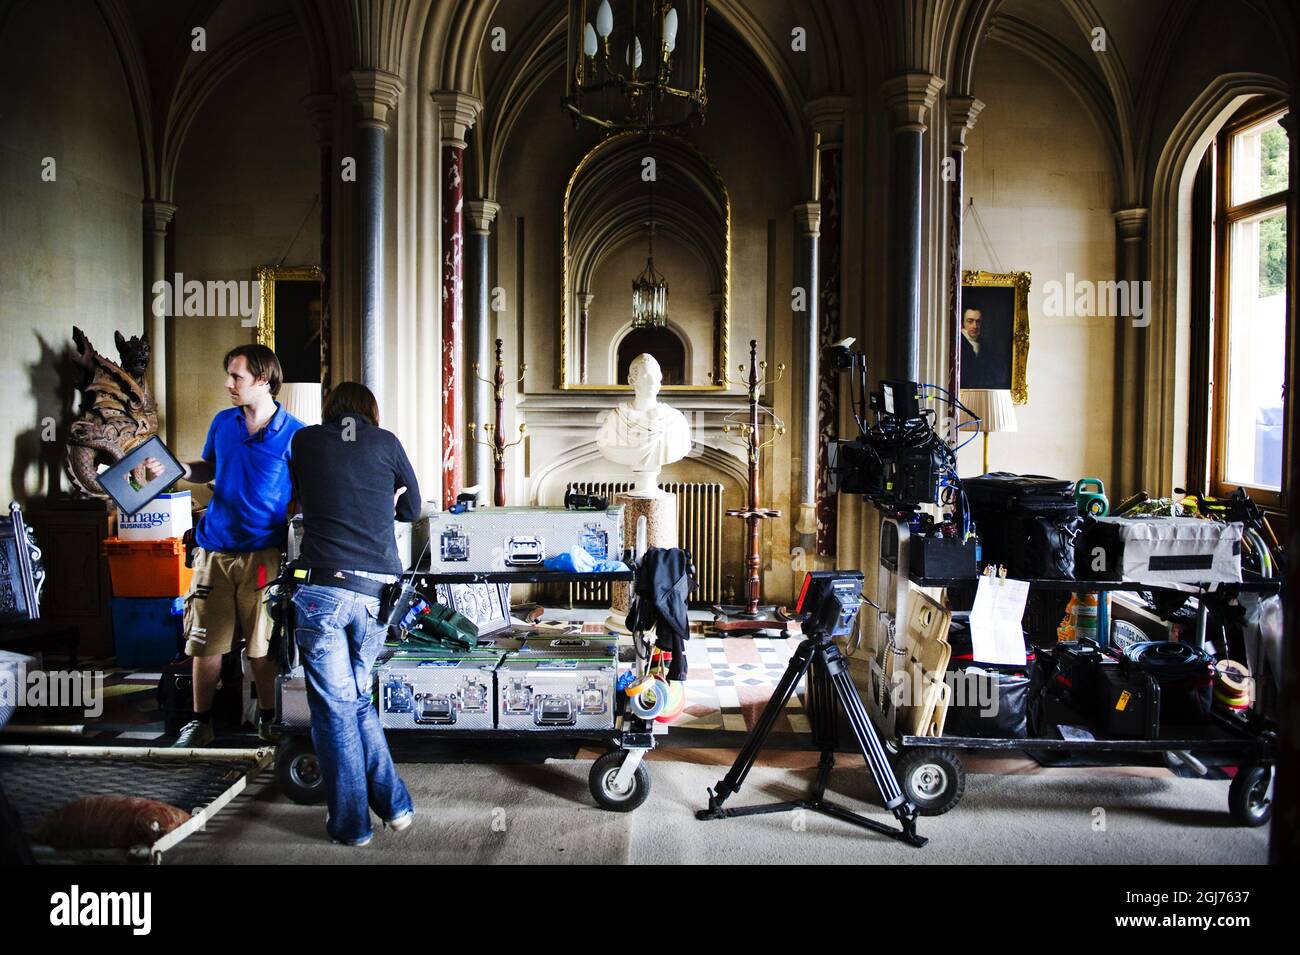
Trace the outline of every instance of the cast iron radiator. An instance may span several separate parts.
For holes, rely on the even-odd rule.
[[[691,603],[710,605],[721,602],[723,485],[719,483],[698,483],[666,482],[658,485],[661,490],[675,495],[677,499],[678,533],[679,546],[690,552],[695,565],[697,587],[691,597]],[[608,606],[611,599],[611,584],[573,584],[569,586],[569,602]],[[632,481],[617,482],[570,482],[565,489],[609,498],[612,505],[615,494],[633,489]],[[634,540],[628,539],[625,546],[634,546]]]

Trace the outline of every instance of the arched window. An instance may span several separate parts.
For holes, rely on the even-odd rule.
[[[645,353],[652,355],[660,365],[664,385],[680,385],[686,383],[686,355],[684,343],[671,329],[664,327],[644,327],[631,330],[619,344],[617,355],[617,384],[628,384],[628,373],[631,361],[639,355]]]

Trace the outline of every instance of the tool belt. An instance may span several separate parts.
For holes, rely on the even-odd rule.
[[[367,596],[379,598],[382,604],[387,593],[394,588],[394,584],[352,574],[345,571],[320,568],[307,568],[297,567],[290,570],[290,582],[295,585],[309,584],[344,589]]]

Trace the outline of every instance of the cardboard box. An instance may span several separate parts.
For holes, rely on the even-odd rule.
[[[160,495],[143,510],[129,515],[118,510],[118,538],[124,540],[160,540],[170,538],[179,538],[193,526],[191,491],[180,491]]]

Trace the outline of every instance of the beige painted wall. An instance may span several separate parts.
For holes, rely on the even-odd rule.
[[[0,89],[5,93],[0,118],[0,334],[6,373],[0,377],[0,480],[9,487],[0,503],[44,493],[61,482],[62,448],[74,391],[65,354],[74,324],[82,328],[100,352],[115,360],[114,329],[131,336],[142,331],[142,177],[132,109],[115,51],[95,5],[65,1],[19,4],[0,35]],[[57,420],[58,442],[42,443],[43,419]],[[55,159],[55,181],[41,181],[43,158]]]
[[[1109,483],[1112,471],[1113,380],[1115,317],[1045,317],[1044,291],[1048,281],[1066,282],[1068,272],[1078,281],[1106,282],[1115,279],[1115,229],[1111,213],[1115,198],[1108,157],[1100,132],[1071,92],[1040,66],[1006,46],[990,42],[980,60],[973,87],[986,105],[969,139],[966,170],[967,195],[974,201],[975,213],[966,213],[963,266],[972,269],[1031,272],[1028,403],[1017,407],[1018,432],[990,435],[990,467],[994,470],[1046,474],[1069,479],[1096,475]],[[981,473],[982,436],[961,451],[958,468],[963,477]],[[985,228],[990,243],[985,243],[973,215]]]
[[[308,88],[305,46],[295,38],[266,49],[221,84],[198,114],[183,147],[178,168],[169,276],[178,270],[187,280],[252,280],[259,264],[319,265],[319,207],[314,201],[319,189],[319,154],[316,136],[300,103]],[[229,405],[223,387],[222,357],[231,347],[254,340],[254,328],[244,327],[238,317],[173,317],[176,377],[172,385],[176,418],[176,453],[188,461],[199,456],[213,414]]]

